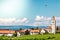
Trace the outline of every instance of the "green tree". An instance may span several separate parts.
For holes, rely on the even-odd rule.
[[[45,34],[48,34],[48,31],[45,31]]]
[[[35,29],[39,29],[37,26]]]
[[[35,29],[33,28],[29,28],[33,30]]]
[[[17,32],[16,31],[13,35],[15,38],[17,36]]]
[[[19,29],[22,30],[22,28]]]

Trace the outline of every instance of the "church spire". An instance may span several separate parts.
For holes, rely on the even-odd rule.
[[[56,17],[52,16],[52,20],[55,20],[55,18]]]
[[[52,33],[54,33],[55,35],[56,31],[56,23],[55,18],[56,17],[52,16],[52,21],[51,19],[52,23],[52,26],[51,24],[52,29]]]

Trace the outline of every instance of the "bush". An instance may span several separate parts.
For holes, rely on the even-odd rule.
[[[30,34],[29,30],[26,30],[25,33],[25,35],[29,35]]]
[[[48,34],[48,31],[45,31],[45,34]]]
[[[3,33],[2,37],[6,36],[4,35]]]
[[[17,32],[16,31],[13,35],[15,38],[17,36]]]

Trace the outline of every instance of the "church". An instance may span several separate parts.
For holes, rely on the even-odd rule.
[[[48,26],[48,32],[51,33],[55,34],[56,32],[56,21],[54,15],[51,20],[51,24],[52,25]]]

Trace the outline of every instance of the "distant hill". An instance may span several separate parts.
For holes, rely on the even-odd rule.
[[[19,30],[20,28],[25,29],[34,28],[38,27],[39,28],[47,28],[47,26],[26,26],[21,25],[17,26],[0,26],[0,29],[6,29],[15,30]]]

